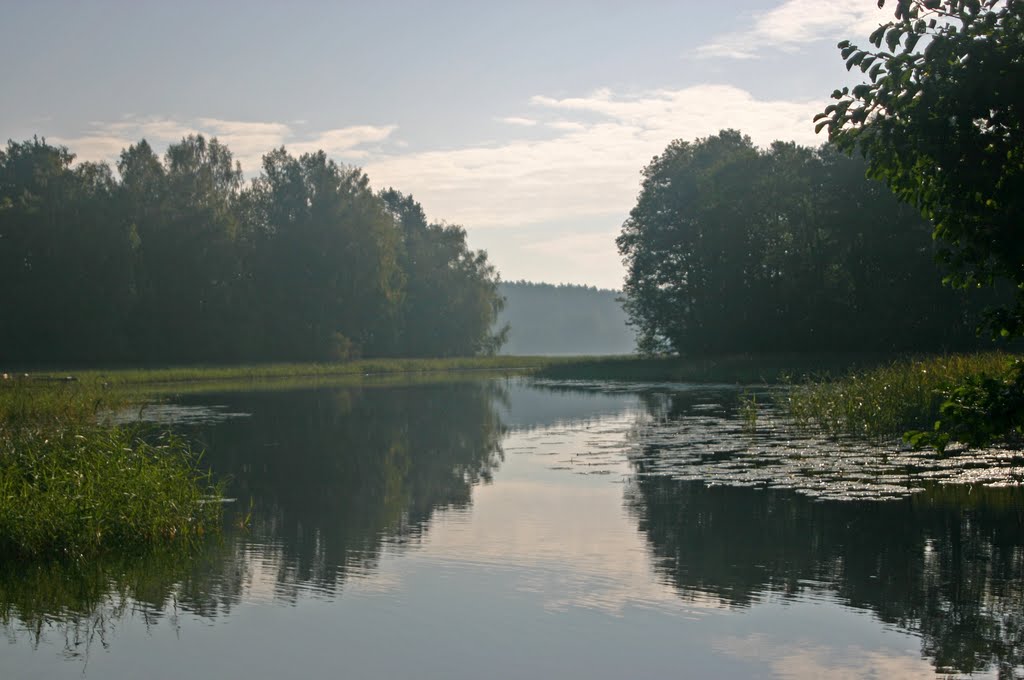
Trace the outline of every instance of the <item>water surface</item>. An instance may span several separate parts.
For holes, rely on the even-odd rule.
[[[1024,501],[1018,452],[989,451],[969,463],[903,451],[891,443],[828,442],[791,431],[768,410],[752,426],[736,410],[743,389],[726,386],[541,384],[517,380],[471,380],[459,382],[192,396],[145,416],[176,424],[207,450],[205,461],[230,485],[226,534],[193,560],[171,555],[114,559],[72,575],[58,568],[0,567],[0,615],[8,642],[0,659],[0,678],[318,677],[389,678],[849,677],[1024,676]]]

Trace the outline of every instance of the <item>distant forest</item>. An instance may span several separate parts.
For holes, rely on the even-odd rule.
[[[505,305],[498,317],[498,325],[509,324],[508,339],[502,350],[502,354],[517,355],[628,354],[634,351],[635,344],[634,333],[627,325],[626,314],[618,300],[620,292],[579,285],[557,285],[520,281],[500,283],[498,291],[505,297]]]
[[[215,140],[193,135],[170,147],[162,160],[144,140],[123,151],[114,171],[107,163],[75,163],[72,152],[37,139],[0,148],[0,362],[7,364],[102,363],[153,363],[332,360],[364,356],[462,356],[495,352],[503,336],[492,330],[501,302],[497,274],[482,251],[469,250],[462,227],[428,223],[418,202],[392,189],[374,194],[362,170],[337,165],[322,152],[294,157],[281,148],[264,156],[261,173],[247,184],[227,147]]]

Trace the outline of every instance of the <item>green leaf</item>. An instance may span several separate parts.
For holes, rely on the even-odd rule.
[[[886,33],[885,39],[886,45],[889,51],[894,53],[903,35],[903,30],[898,27],[894,27]]]

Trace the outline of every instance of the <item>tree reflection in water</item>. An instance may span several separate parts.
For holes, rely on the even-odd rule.
[[[935,485],[906,499],[885,502],[869,501],[847,502],[814,500],[790,490],[716,486],[644,474],[644,459],[636,463],[638,475],[627,486],[626,503],[651,547],[657,570],[684,597],[711,594],[730,607],[748,607],[770,594],[784,598],[821,591],[832,594],[850,606],[874,612],[880,620],[922,636],[922,655],[932,660],[938,672],[979,672],[995,668],[1007,678],[1024,665],[1024,489]]]
[[[273,597],[292,601],[303,591],[327,596],[341,588],[346,578],[373,570],[384,544],[401,547],[418,542],[437,509],[468,507],[473,485],[488,482],[502,459],[501,441],[505,428],[495,407],[504,397],[500,382],[473,381],[380,388],[366,387],[225,396],[234,410],[249,413],[252,417],[186,428],[207,452],[204,460],[228,485],[228,495],[237,499],[227,518],[226,535],[209,543],[199,556],[174,551],[137,557],[121,556],[87,565],[4,565],[0,572],[0,619],[10,639],[26,633],[37,645],[50,631],[64,637],[66,654],[87,654],[90,643],[105,644],[116,624],[127,616],[139,616],[147,623],[174,619],[180,611],[211,618],[229,613],[269,564],[273,571]],[[242,532],[236,524],[247,514],[249,527]]]

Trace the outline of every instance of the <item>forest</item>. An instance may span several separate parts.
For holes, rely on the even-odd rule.
[[[976,335],[982,309],[1000,299],[1000,291],[944,287],[936,259],[938,248],[931,237],[932,225],[915,207],[902,202],[881,182],[866,178],[867,162],[827,144],[816,149],[779,141],[764,149],[755,147],[750,138],[732,129],[718,134],[693,141],[675,140],[644,169],[641,193],[616,242],[629,270],[625,286],[626,310],[639,335],[638,344],[643,351],[701,355],[736,352],[882,352],[959,350],[988,344]]]
[[[506,302],[498,317],[498,327],[507,325],[509,329],[507,341],[501,352],[510,355],[571,355],[630,354],[635,348],[634,332],[627,324],[627,319],[620,300],[621,292],[582,285],[538,283],[518,281],[499,284],[499,292]]]
[[[144,139],[123,151],[114,169],[105,163],[76,162],[72,151],[37,138],[0,149],[0,359],[6,365],[55,365],[338,360],[364,356],[464,356],[494,353],[503,341],[503,330],[492,328],[501,305],[498,275],[484,252],[469,249],[463,227],[428,222],[419,203],[393,188],[375,193],[361,169],[338,165],[322,152],[295,157],[282,148],[266,154],[259,174],[247,184],[229,149],[217,140],[191,135],[170,146],[161,159]]]

